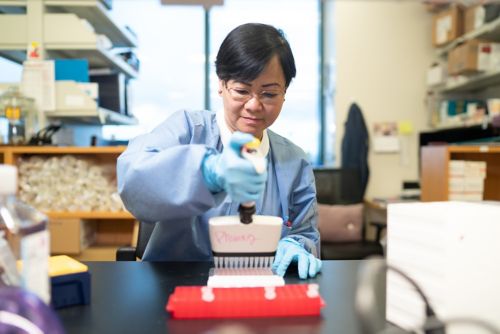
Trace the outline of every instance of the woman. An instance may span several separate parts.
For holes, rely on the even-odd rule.
[[[282,276],[291,262],[298,262],[300,278],[313,277],[321,270],[316,213],[316,196],[312,168],[302,150],[288,140],[266,129],[278,118],[284,102],[286,90],[296,73],[294,59],[289,45],[281,32],[271,26],[251,23],[242,25],[230,32],[221,45],[216,60],[216,72],[219,79],[218,92],[223,101],[223,110],[217,113],[206,111],[179,111],[148,134],[140,136],[131,141],[127,149],[118,159],[118,188],[126,208],[141,222],[157,222],[142,259],[153,261],[203,261],[212,259],[208,230],[208,219],[215,216],[237,215],[240,202],[256,201],[256,214],[284,217],[282,233],[273,267]],[[240,154],[241,146],[251,141],[255,137],[261,140],[259,151],[267,157],[267,172],[257,173],[253,165]]]

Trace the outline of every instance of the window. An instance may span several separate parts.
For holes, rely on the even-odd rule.
[[[205,67],[204,62],[204,9],[200,6],[162,6],[159,0],[143,0],[139,1],[114,1],[112,13],[118,22],[126,24],[137,34],[139,47],[137,51],[140,62],[139,78],[130,81],[131,102],[131,109],[135,117],[139,119],[141,125],[148,129],[153,128],[172,113],[180,109],[203,109],[205,89],[204,76]]]
[[[158,0],[140,1],[140,7],[136,1],[115,1],[112,14],[121,22],[125,22],[136,31],[139,41],[138,55],[141,62],[139,78],[132,81],[132,109],[134,114],[146,128],[152,128],[174,111],[180,109],[198,109],[209,108],[214,111],[222,107],[221,100],[217,93],[217,79],[214,65],[215,57],[222,40],[228,32],[238,25],[247,22],[258,22],[270,24],[284,31],[294,53],[297,69],[297,75],[290,85],[281,115],[271,129],[279,134],[291,139],[305,151],[313,163],[319,164],[322,135],[321,122],[321,52],[319,42],[320,38],[321,18],[320,1],[300,0],[225,0],[224,5],[212,7],[206,17],[202,6],[161,6]],[[205,87],[205,37],[209,40],[209,87]],[[205,34],[205,22],[208,26],[209,34]],[[204,100],[206,93],[209,101]]]
[[[15,83],[20,82],[22,73],[22,66],[19,65],[4,58],[0,57],[0,83]],[[1,91],[0,94],[1,96]]]

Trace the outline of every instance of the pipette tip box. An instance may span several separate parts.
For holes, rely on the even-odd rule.
[[[51,277],[51,301],[52,307],[56,309],[78,305],[85,305],[90,303],[91,281],[91,276],[88,271],[88,267],[81,263],[67,256],[54,256],[49,259],[49,273]]]
[[[214,288],[206,286],[186,286],[176,287],[174,291],[170,296],[165,309],[176,319],[234,318],[314,316],[319,316],[321,309],[325,304],[319,293],[319,286],[315,284],[294,284],[285,286],[271,287],[220,288]]]

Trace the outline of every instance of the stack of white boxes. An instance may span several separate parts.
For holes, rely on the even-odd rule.
[[[426,295],[439,318],[445,321],[451,318],[456,318],[483,321],[500,328],[500,265],[498,259],[500,252],[500,202],[451,202],[389,204],[388,219],[387,238],[388,244],[387,261],[388,265],[398,268],[416,281]],[[420,329],[425,319],[424,303],[409,283],[394,272],[388,271],[387,279],[386,317],[388,321],[408,330]],[[448,327],[447,333],[475,334],[489,332],[475,325],[461,323]]]
[[[486,161],[481,161],[449,160],[449,195],[448,199],[451,201],[479,201],[483,200],[484,186],[484,181],[486,177]]]

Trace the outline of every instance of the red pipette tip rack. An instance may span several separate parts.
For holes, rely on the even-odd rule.
[[[178,319],[229,318],[281,317],[300,316],[320,316],[320,310],[325,304],[319,293],[319,286],[315,284],[292,284],[278,287],[221,288],[215,288],[204,286],[186,286],[176,287],[174,291],[170,296],[165,309],[171,313],[172,317]]]

